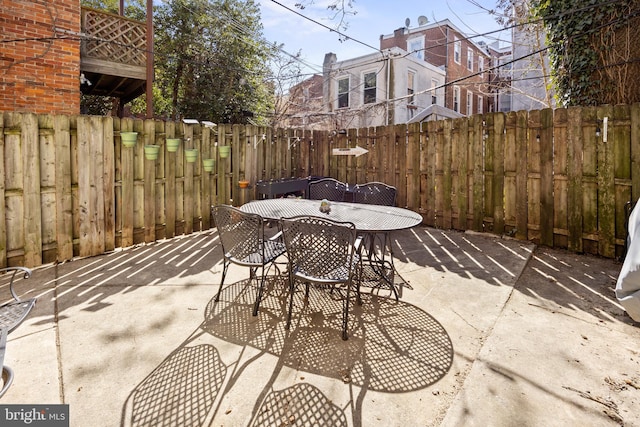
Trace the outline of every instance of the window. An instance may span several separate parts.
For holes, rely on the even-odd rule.
[[[413,104],[415,100],[414,98],[415,86],[414,87],[415,81],[415,74],[417,74],[413,71],[409,70],[407,76],[407,88],[408,102],[409,104]]]
[[[457,112],[460,112],[460,104],[459,106],[460,100],[460,87],[458,86],[454,86],[453,91],[453,110]]]
[[[483,112],[483,98],[482,96],[478,96],[477,99],[477,112],[478,114],[482,114]]]
[[[376,103],[376,73],[374,72],[364,73],[364,104],[372,103]]]
[[[338,80],[338,108],[344,108],[349,107],[349,78],[347,77]]]
[[[467,115],[469,115],[473,114],[473,95],[472,93],[468,91],[467,94],[467,102],[466,111]]]
[[[480,56],[479,55],[478,62],[478,70],[482,78],[483,75],[484,69],[484,57]]]
[[[458,38],[454,36],[454,61],[459,64],[461,63],[461,42]]]
[[[473,56],[474,58],[473,50],[470,48],[468,48],[467,55],[467,68],[471,71],[473,71]]]
[[[419,37],[408,40],[407,44],[408,50],[411,55],[421,60],[424,60],[424,37]]]
[[[437,79],[432,79],[431,82],[431,88],[432,104],[437,104],[437,99],[436,88],[438,87],[439,83]]]
[[[501,57],[498,61],[499,67],[498,73],[500,77],[506,78],[510,77],[511,69],[512,66],[511,61],[511,55]]]
[[[511,95],[510,91],[507,90],[498,94],[498,111],[505,112],[511,111]]]

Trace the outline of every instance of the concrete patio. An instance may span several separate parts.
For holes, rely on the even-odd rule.
[[[272,276],[258,316],[251,317],[254,289],[248,286],[248,270],[232,266],[220,302],[213,301],[221,275],[221,252],[214,230],[98,256],[35,269],[32,279],[18,283],[18,290],[40,298],[29,319],[9,337],[5,361],[15,372],[15,381],[0,404],[69,404],[71,426],[307,426],[640,426],[640,329],[615,301],[614,290],[620,262],[545,248],[524,242],[492,236],[419,227],[395,234],[397,283],[402,285],[399,303],[384,290],[366,290],[363,306],[352,306],[349,341],[340,340],[340,301],[312,292],[307,306],[297,297],[291,330],[284,330],[286,280]],[[6,278],[0,277],[3,300],[8,296]]]

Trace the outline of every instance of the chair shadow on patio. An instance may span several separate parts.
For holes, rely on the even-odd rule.
[[[216,348],[210,345],[199,345],[190,347],[180,347],[170,355],[140,384],[132,392],[124,408],[122,425],[141,426],[172,426],[203,425],[223,384],[227,370]]]
[[[267,395],[251,425],[252,427],[297,425],[306,426],[326,426],[339,427],[348,426],[345,412],[335,405],[316,387],[307,383],[300,383],[279,391],[273,391]]]
[[[211,300],[206,308],[203,329],[211,335],[241,346],[250,346],[279,357],[284,365],[372,390],[387,392],[404,392],[425,388],[441,379],[450,369],[453,359],[453,345],[445,329],[430,315],[418,308],[405,302],[363,293],[363,306],[354,304],[350,318],[350,338],[346,342],[340,339],[342,305],[340,297],[329,299],[312,289],[307,304],[303,300],[304,291],[297,292],[294,304],[294,320],[289,331],[284,330],[286,282],[285,277],[269,277],[258,319],[250,316],[255,290],[244,281],[225,287],[219,302]]]

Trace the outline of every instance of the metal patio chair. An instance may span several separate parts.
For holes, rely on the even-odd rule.
[[[250,280],[257,280],[257,293],[252,315],[257,316],[264,288],[265,277],[270,267],[275,264],[276,259],[287,251],[284,244],[279,240],[279,234],[269,239],[265,239],[264,230],[264,220],[260,215],[247,213],[228,205],[213,206],[211,212],[217,228],[223,252],[223,269],[222,278],[214,301],[218,301],[223,287],[225,278],[231,263],[250,268]],[[262,269],[259,279],[256,274],[258,269]]]
[[[344,291],[342,321],[342,340],[348,339],[347,331],[350,296],[351,289],[355,286],[357,302],[361,304],[359,285],[359,278],[354,280],[354,274],[361,274],[358,241],[354,224],[349,222],[339,222],[324,218],[312,216],[300,216],[281,219],[280,224],[289,259],[289,275],[290,297],[286,329],[290,328],[296,284],[301,283],[305,284],[305,300],[308,299],[310,285],[325,288],[332,292],[336,290]]]
[[[371,263],[372,267],[380,266],[380,268],[395,271],[393,263],[393,253],[392,242],[389,233],[366,233],[364,236],[364,246],[367,252],[368,259]],[[374,182],[355,185],[353,196],[354,203],[361,203],[388,206],[396,206],[397,189],[394,187],[381,182]],[[398,293],[393,284],[391,287],[397,301]],[[379,242],[380,254],[376,251],[376,242]],[[386,261],[386,254],[388,248],[390,261]]]
[[[318,180],[309,182],[308,189],[308,199],[319,200],[325,199],[331,201],[343,201],[346,192],[347,186],[345,183],[332,178],[325,178]]]
[[[16,292],[14,286],[14,281],[17,274],[22,274],[25,280],[31,277],[32,271],[25,267],[8,267],[0,269],[0,273],[11,274],[10,278],[9,289],[13,299],[5,303],[0,306],[0,365],[2,368],[2,387],[0,390],[0,398],[4,395],[12,383],[14,375],[12,369],[8,366],[4,365],[4,358],[8,334],[20,326],[34,307],[36,302],[36,298],[25,299],[21,299]]]
[[[394,187],[381,182],[368,182],[368,183],[356,185],[353,194],[353,199],[355,203],[362,203],[389,206],[395,206],[397,194],[397,189]]]

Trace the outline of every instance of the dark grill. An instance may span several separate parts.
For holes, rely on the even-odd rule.
[[[285,179],[265,181],[261,181],[257,182],[256,187],[259,198],[275,198],[288,195],[305,196],[308,188],[308,183],[313,178],[288,178],[290,179]]]

